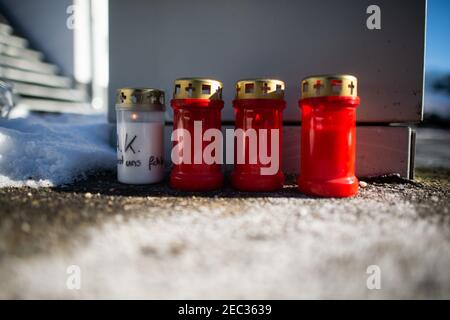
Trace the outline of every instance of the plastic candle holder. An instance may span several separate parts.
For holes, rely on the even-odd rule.
[[[158,89],[146,88],[124,88],[117,90],[116,100],[117,126],[117,167],[118,181],[123,183],[132,184],[150,184],[159,182],[164,179],[164,145],[163,140],[164,133],[165,111],[164,92]]]
[[[357,78],[349,75],[329,75],[327,76],[316,76],[305,78],[301,85],[302,96],[299,102],[302,115],[301,138],[301,157],[300,174],[298,180],[299,190],[306,194],[323,197],[349,197],[358,193],[358,180],[355,175],[356,127],[356,110],[361,101],[357,94]]]
[[[174,112],[174,132],[178,129],[182,129],[180,135],[183,135],[182,139],[174,142],[174,150],[177,145],[177,150],[182,150],[179,163],[174,163],[172,169],[170,177],[170,184],[172,188],[189,191],[205,191],[214,190],[222,187],[224,178],[220,163],[209,163],[204,159],[203,154],[206,147],[210,142],[204,140],[203,137],[206,130],[213,129],[221,130],[221,110],[224,105],[222,98],[222,90],[223,86],[221,82],[215,80],[199,78],[182,78],[175,81],[173,98],[170,102]]]
[[[282,160],[281,156],[282,140],[282,112],[286,105],[284,98],[285,85],[283,81],[271,79],[249,79],[236,82],[236,97],[233,103],[235,114],[235,133],[236,139],[234,153],[234,170],[231,175],[231,181],[234,188],[244,191],[274,191],[282,188],[284,183],[284,176],[280,168]],[[246,133],[239,135],[238,131]]]

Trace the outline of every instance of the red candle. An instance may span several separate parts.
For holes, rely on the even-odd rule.
[[[310,76],[302,81],[302,97],[299,103],[302,114],[301,139],[301,158],[300,175],[298,179],[299,190],[306,194],[323,197],[349,197],[355,195],[358,191],[358,181],[355,175],[356,123],[356,109],[361,100],[357,95],[357,78],[349,75]]]
[[[174,132],[178,138],[174,142],[174,148],[172,152],[172,160],[174,160],[174,151],[177,159],[173,165],[170,177],[170,184],[172,188],[189,191],[206,191],[220,188],[223,184],[223,175],[220,162],[213,163],[204,157],[204,151],[211,142],[204,139],[206,131],[212,129],[221,130],[221,110],[224,104],[222,97],[222,83],[215,80],[196,78],[184,78],[175,80],[175,88],[171,105],[174,111]]]
[[[284,95],[285,85],[283,81],[270,79],[251,79],[238,81],[236,85],[236,98],[233,103],[236,117],[235,126],[235,140],[234,170],[231,175],[231,181],[234,188],[244,191],[273,191],[283,188],[284,176],[281,170],[282,112],[285,107]]]

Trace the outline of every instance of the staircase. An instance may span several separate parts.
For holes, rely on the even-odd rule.
[[[59,70],[57,66],[53,64],[45,62],[45,57],[41,52],[30,49],[28,41],[21,37],[15,35],[13,29],[2,15],[0,15],[0,80],[12,84],[16,100],[16,105],[35,111],[60,112],[85,113],[90,113],[92,109],[89,104],[87,90],[81,86],[77,86],[71,78],[59,75]]]

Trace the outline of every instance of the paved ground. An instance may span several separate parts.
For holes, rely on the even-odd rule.
[[[450,139],[437,142],[445,133],[424,131],[419,134],[418,163],[427,169],[417,170],[417,181],[411,182],[394,177],[369,180],[357,197],[345,200],[308,198],[297,193],[293,184],[276,194],[246,194],[227,189],[220,192],[200,195],[181,194],[162,186],[131,188],[116,183],[114,175],[105,173],[73,185],[55,189],[0,188],[0,298],[450,298],[450,178],[448,150]],[[66,288],[67,268],[70,264],[81,267],[81,290],[70,290]],[[377,265],[381,271],[381,290],[367,290],[367,267]],[[428,148],[435,142],[436,148]]]

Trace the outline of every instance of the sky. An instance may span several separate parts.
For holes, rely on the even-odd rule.
[[[426,64],[426,69],[429,71],[433,71],[437,70],[450,72],[450,0],[428,0],[427,32]]]

